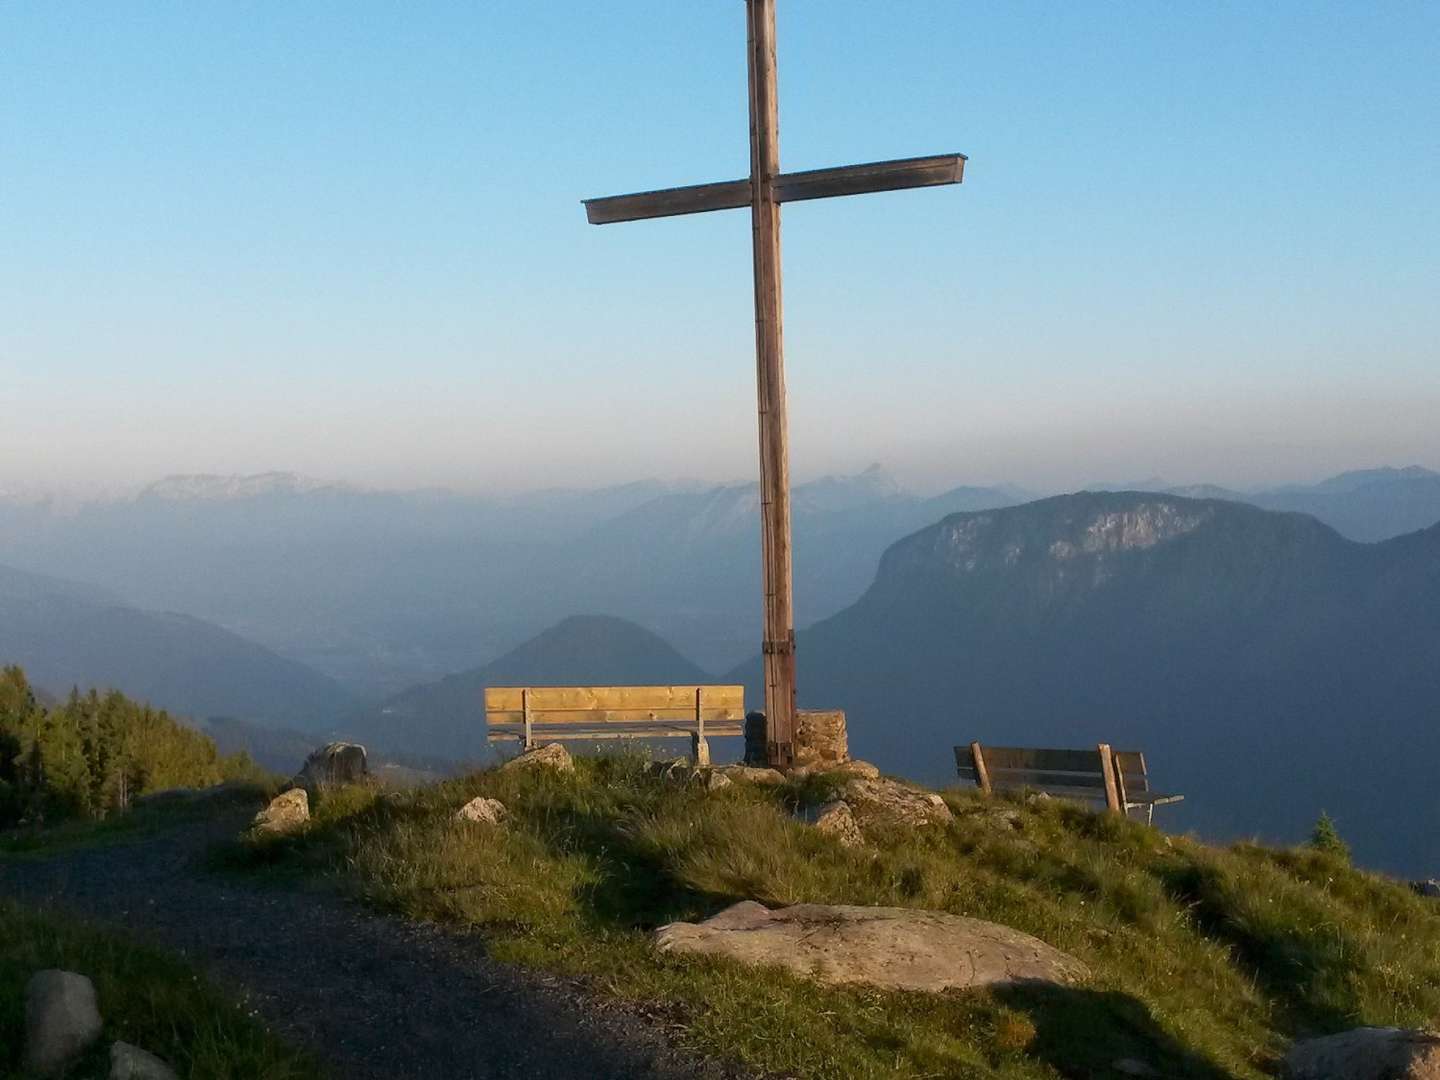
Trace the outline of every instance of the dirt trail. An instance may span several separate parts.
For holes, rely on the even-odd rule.
[[[117,924],[186,957],[255,1011],[279,1035],[314,1052],[336,1078],[587,1078],[718,1080],[740,1074],[677,1050],[659,1024],[620,1007],[594,1001],[569,982],[516,969],[490,959],[477,937],[368,913],[341,898],[309,891],[285,890],[204,873],[197,864],[209,844],[238,831],[238,823],[231,819],[183,826],[134,842],[69,852],[42,860],[0,861],[0,894]]]

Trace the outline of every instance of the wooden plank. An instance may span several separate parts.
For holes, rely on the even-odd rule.
[[[1167,805],[1185,800],[1183,795],[1168,795],[1148,792],[1144,793],[1131,794],[1126,801],[1128,805],[1142,806],[1151,805]]]
[[[1096,750],[1081,750],[985,746],[984,751],[987,764],[992,771],[1003,768],[1029,768],[1058,771],[1100,772],[1101,764]]]
[[[1101,760],[1103,773],[1105,781],[1105,799],[1107,810],[1113,813],[1119,813],[1123,811],[1119,796],[1113,759],[1113,754],[1110,745],[1105,743],[1100,743],[1097,747]]]
[[[535,739],[548,736],[568,736],[582,732],[601,732],[614,737],[633,736],[647,732],[673,732],[677,734],[692,734],[697,727],[689,721],[643,720],[625,724],[536,724],[533,730]],[[718,724],[710,724],[706,730],[707,736],[726,737],[744,734],[744,724],[730,719]],[[502,724],[487,724],[489,730],[506,734],[524,734],[524,724],[506,723]]]
[[[703,688],[707,706],[731,710],[744,710],[744,687],[740,685],[720,685],[712,686],[680,685],[676,686],[580,686],[558,687],[486,687],[484,694],[486,713],[520,711],[524,706],[523,698],[527,693],[532,711],[612,709],[680,709],[693,712],[696,691]]]
[[[965,155],[947,154],[828,168],[780,175],[775,180],[776,199],[781,203],[962,183]]]
[[[1017,784],[1013,785],[996,782],[994,786],[994,792],[1011,794],[1026,792],[1042,792],[1056,798],[1094,803],[1105,805],[1106,793],[1103,787],[1038,786]]]
[[[588,222],[597,225],[675,216],[749,207],[752,201],[751,182],[746,179],[686,186],[583,200]]]
[[[549,741],[634,739],[639,740],[678,737],[690,737],[695,732],[692,724],[670,725],[652,723],[639,725],[614,725],[597,728],[568,725],[556,726],[536,725],[531,736],[538,743]],[[524,728],[516,724],[492,725],[486,735],[491,742],[507,739],[524,739]],[[744,733],[743,724],[727,723],[707,727],[707,738],[730,737],[742,737]]]
[[[648,722],[686,723],[691,731],[695,728],[695,712],[693,706],[688,709],[595,709],[549,710],[532,708],[530,715],[535,725],[592,723],[599,724]],[[703,713],[707,730],[717,723],[744,721],[743,711],[707,707]],[[505,710],[485,714],[489,724],[523,723],[525,716],[523,712],[515,710]]]
[[[776,67],[775,0],[747,0],[747,39],[751,141],[750,167],[756,339],[764,618],[763,656],[768,764],[783,768],[792,761],[796,701],[788,437],[783,346],[780,209],[772,188],[779,169],[778,96]]]
[[[991,768],[988,772],[991,783],[996,786],[1010,786],[1023,785],[1038,788],[1045,788],[1051,786],[1093,788],[1103,792],[1106,779],[1098,769],[1092,772],[1059,772],[1022,769],[1016,770],[1003,770]]]
[[[773,198],[780,203],[962,183],[965,155],[947,154],[778,174],[773,183]],[[750,207],[753,199],[750,179],[745,179],[684,186],[582,200],[589,224],[610,224]]]

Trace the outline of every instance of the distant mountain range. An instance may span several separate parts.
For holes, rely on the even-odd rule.
[[[60,507],[32,499],[0,501],[0,561],[57,576],[97,582],[140,607],[185,612],[221,625],[338,679],[360,696],[381,698],[413,684],[480,665],[571,613],[601,610],[648,625],[709,667],[728,667],[748,654],[759,618],[758,505],[755,484],[710,488],[650,481],[591,491],[555,490],[504,496],[466,496],[440,491],[380,492],[322,483],[284,473],[245,477],[171,477],[128,499]],[[962,488],[934,499],[906,492],[878,467],[854,477],[825,477],[795,488],[796,590],[807,621],[834,613],[861,595],[886,545],[951,511],[1010,504],[1027,497],[1014,489]]]
[[[1172,486],[1159,478],[1119,485],[1099,483],[1090,485],[1090,490],[1143,490],[1201,498],[1215,498],[1248,503],[1266,509],[1307,513],[1350,539],[1374,543],[1440,523],[1440,473],[1417,466],[1400,468],[1384,467],[1343,473],[1313,485],[1291,484],[1249,492],[1208,484]]]
[[[0,663],[21,665],[34,683],[62,696],[73,686],[116,688],[133,697],[198,720],[218,712],[270,723],[322,729],[353,703],[353,699],[334,681],[225,630],[189,616],[141,610],[124,604],[99,588],[0,566]]]
[[[1222,837],[1258,833],[1290,840],[1301,839],[1322,809],[1334,816],[1362,861],[1426,875],[1440,869],[1440,802],[1435,783],[1440,733],[1440,525],[1374,545],[1349,541],[1313,518],[1217,500],[1121,491],[1069,495],[990,512],[955,514],[900,541],[886,552],[873,585],[855,605],[799,635],[802,706],[847,708],[853,750],[887,769],[933,781],[953,774],[952,746],[976,739],[1004,745],[1087,746],[1102,740],[1147,752],[1156,784],[1188,795],[1185,803],[1164,813],[1168,824]],[[731,674],[759,693],[758,660]]]

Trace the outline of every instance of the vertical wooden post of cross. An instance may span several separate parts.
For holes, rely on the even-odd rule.
[[[787,415],[783,341],[780,235],[780,207],[774,193],[774,181],[779,172],[778,108],[774,0],[747,0],[751,146],[751,182],[760,464],[760,486],[764,599],[764,634],[763,645],[768,753],[771,766],[787,767],[792,761],[796,699]]]
[[[796,669],[792,579],[792,561],[780,255],[780,203],[961,183],[965,155],[947,154],[784,174],[779,172],[775,0],[746,0],[751,166],[749,178],[584,200],[587,220],[596,225],[749,207],[752,213],[764,592],[764,634],[762,648],[765,686],[766,754],[770,764],[785,768],[793,762],[796,733]]]

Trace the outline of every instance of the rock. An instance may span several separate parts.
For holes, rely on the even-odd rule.
[[[843,846],[852,847],[864,845],[864,838],[849,805],[842,800],[835,800],[821,806],[815,813],[813,824],[818,831],[831,835]]]
[[[769,768],[744,765],[729,765],[717,771],[732,780],[772,786],[783,785],[786,781],[786,777],[777,770]]]
[[[574,764],[570,754],[561,743],[551,743],[530,749],[501,766],[500,772],[510,772],[536,770],[546,770],[561,773],[573,773]]]
[[[881,776],[879,768],[868,762],[857,760],[852,760],[837,764],[808,765],[792,767],[786,774],[788,779],[802,780],[815,775],[827,775],[845,778],[853,777],[867,779],[877,779]]]
[[[1153,1077],[1159,1075],[1158,1071],[1146,1062],[1131,1058],[1118,1059],[1112,1063],[1112,1069],[1122,1075],[1140,1077]]]
[[[678,758],[673,761],[652,762],[648,771],[662,780],[675,783],[695,783],[708,792],[715,792],[730,786],[732,781],[725,771],[708,767],[696,767],[684,758]]]
[[[365,755],[365,748],[357,743],[331,742],[310,754],[291,783],[297,787],[303,787],[308,791],[340,784],[362,784],[370,779],[370,768]]]
[[[1430,879],[1431,880],[1419,881],[1412,883],[1412,887],[1417,894],[1423,897],[1434,899],[1440,899],[1440,880]]]
[[[857,777],[847,782],[844,788],[844,797],[861,823],[868,820],[916,827],[937,824],[947,824],[953,820],[953,814],[940,796],[911,787],[892,780]]]
[[[471,800],[457,810],[454,816],[455,820],[494,825],[498,825],[508,817],[508,810],[501,801],[481,796]]]
[[[38,972],[28,981],[25,991],[25,1063],[28,1070],[41,1076],[49,1076],[61,1074],[68,1064],[85,1052],[100,1036],[103,1025],[93,984],[88,977],[76,973],[54,969]]]
[[[647,767],[647,773],[663,780],[676,781],[684,781],[689,779],[695,770],[688,759],[680,757],[669,760],[651,761]]]
[[[1292,1080],[1440,1080],[1440,1034],[1393,1028],[1357,1028],[1339,1034],[1296,1042],[1285,1058],[1287,1074]]]
[[[1004,926],[945,913],[899,908],[801,904],[771,911],[755,901],[743,901],[700,923],[670,923],[656,931],[652,940],[658,951],[728,957],[747,964],[776,965],[830,984],[860,983],[884,988],[929,991],[1035,982],[1066,983],[1089,976],[1084,964],[1030,936]]]
[[[845,713],[839,710],[797,710],[795,717],[795,729],[793,739],[793,764],[798,767],[808,767],[821,770],[833,767],[849,761],[847,729]]]
[[[111,1068],[108,1080],[178,1080],[177,1074],[160,1058],[140,1048],[117,1040],[111,1047]]]
[[[255,816],[252,823],[252,831],[259,834],[279,835],[292,832],[306,825],[310,819],[308,793],[302,788],[293,788],[280,794]]]

